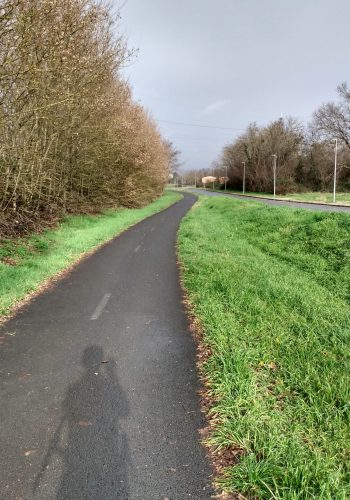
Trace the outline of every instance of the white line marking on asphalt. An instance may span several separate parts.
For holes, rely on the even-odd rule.
[[[93,320],[94,320],[98,319],[101,314],[103,310],[107,304],[111,296],[109,293],[104,295],[99,303],[96,308],[90,319]]]
[[[135,252],[139,252],[138,251],[141,247],[141,245],[138,245],[134,250]]]

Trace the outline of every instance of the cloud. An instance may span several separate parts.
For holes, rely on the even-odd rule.
[[[226,100],[219,100],[212,103],[206,106],[198,115],[199,116],[205,116],[210,115],[218,111],[226,106],[230,103],[230,100],[224,99]]]

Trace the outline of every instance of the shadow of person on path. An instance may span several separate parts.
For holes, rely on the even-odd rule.
[[[83,353],[82,362],[85,369],[81,379],[69,386],[62,407],[62,419],[49,446],[48,451],[34,485],[34,491],[37,489],[46,471],[52,462],[59,457],[62,461],[63,470],[56,496],[56,500],[128,499],[128,487],[127,466],[129,462],[129,453],[127,440],[125,435],[120,429],[119,421],[129,414],[128,402],[125,395],[118,382],[114,369],[114,359],[105,360],[101,346],[92,345],[86,348]]]

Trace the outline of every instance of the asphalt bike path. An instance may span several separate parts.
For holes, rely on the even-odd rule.
[[[119,499],[162,500],[209,499],[213,493],[210,486],[212,470],[200,441],[199,430],[205,425],[199,409],[198,395],[199,383],[195,365],[195,346],[190,334],[182,299],[176,255],[176,235],[179,224],[196,199],[192,194],[185,194],[183,199],[167,209],[137,224],[82,261],[64,278],[33,300],[0,328],[0,423],[0,498],[13,500],[50,499],[92,500]]]

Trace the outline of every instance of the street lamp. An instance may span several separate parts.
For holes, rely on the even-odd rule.
[[[274,181],[273,196],[275,199],[276,193],[276,170],[277,156],[276,154],[272,154],[273,162],[273,169]]]
[[[243,194],[245,194],[245,183],[246,167],[246,162],[244,161],[242,162],[243,166]]]
[[[336,203],[336,189],[337,171],[337,138],[333,139],[333,140],[335,143],[335,150],[334,169],[334,177],[333,194],[333,203]]]

